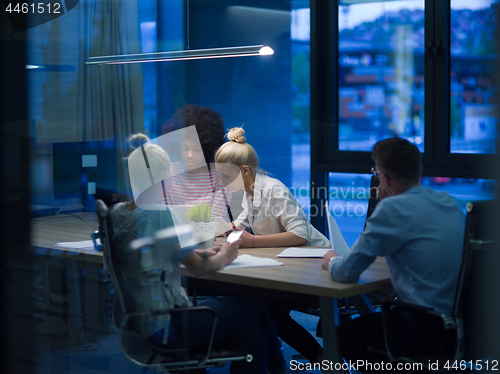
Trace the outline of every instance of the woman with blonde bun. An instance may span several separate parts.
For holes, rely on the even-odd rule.
[[[307,245],[321,247],[330,247],[330,242],[310,224],[301,206],[285,185],[278,180],[267,176],[263,170],[259,169],[259,159],[255,150],[250,144],[246,143],[245,132],[242,128],[232,128],[227,135],[229,141],[220,147],[215,156],[216,168],[220,176],[222,184],[233,193],[241,189],[245,191],[242,204],[243,211],[233,223],[233,228],[239,231],[250,228],[254,234],[244,231],[241,237],[240,247],[270,247]],[[321,362],[323,358],[323,349],[309,332],[289,316],[291,310],[305,311],[310,306],[291,301],[286,305],[282,302],[277,303],[272,300],[266,300],[272,317],[280,337],[288,344],[303,355],[311,362]]]
[[[242,128],[232,128],[227,135],[229,140],[220,147],[215,156],[216,168],[220,176],[222,184],[231,192],[235,192],[241,189],[245,191],[242,204],[243,211],[233,223],[235,230],[251,229],[253,233],[244,232],[241,237],[241,247],[261,247],[296,246],[305,245],[321,247],[330,247],[329,240],[311,225],[301,206],[286,186],[277,179],[269,177],[259,167],[259,159],[255,150],[250,144],[246,143],[245,132]]]

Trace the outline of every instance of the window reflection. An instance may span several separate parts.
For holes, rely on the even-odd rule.
[[[329,193],[328,197],[331,214],[335,219],[348,245],[352,246],[364,228],[368,206],[371,174],[335,173],[329,173]],[[495,199],[497,194],[498,181],[487,179],[475,179],[440,177],[421,177],[421,184],[425,187],[431,188],[437,191],[444,191],[456,198],[458,203],[464,210],[468,202]],[[324,193],[318,189],[315,189],[314,193]],[[314,209],[311,209],[310,215],[314,215]]]
[[[424,125],[424,1],[390,1],[347,5],[340,2],[339,11],[339,58],[338,62],[339,128],[339,150],[369,151],[377,140],[392,136],[401,136],[416,144],[423,152]]]
[[[331,214],[335,219],[348,245],[352,246],[363,230],[367,214],[370,186],[371,174],[335,173],[329,173],[329,203]]]
[[[110,2],[109,10],[98,1],[99,8],[79,7],[58,19],[28,30],[27,35],[30,64],[61,64],[74,66],[74,71],[60,72],[31,70],[29,74],[30,116],[32,123],[32,203],[73,210],[88,209],[92,204],[77,196],[63,198],[54,195],[53,143],[68,143],[106,141],[115,141],[117,166],[115,175],[118,192],[128,192],[128,176],[121,164],[126,155],[126,139],[133,133],[143,133],[153,138],[161,134],[161,126],[183,103],[193,103],[219,111],[224,118],[226,128],[243,124],[260,155],[263,167],[288,186],[305,187],[310,179],[309,143],[310,91],[309,73],[310,35],[308,2],[272,0],[263,7],[242,6],[236,1],[230,1],[224,6],[204,1],[190,1],[191,26],[190,31],[191,49],[241,45],[268,44],[276,48],[274,57],[183,61],[115,66],[84,66],[85,59],[90,55],[178,50],[185,49],[184,1],[180,0],[156,3],[143,1],[128,0],[121,2]]]
[[[496,147],[498,116],[498,105],[493,104],[493,97],[497,88],[497,84],[494,78],[497,54],[494,37],[496,14],[494,9],[499,3],[495,0],[486,0],[473,2],[460,0],[451,0],[451,35],[450,52],[451,56],[450,77],[450,148],[452,153],[495,153]]]

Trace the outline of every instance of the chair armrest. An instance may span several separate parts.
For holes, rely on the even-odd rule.
[[[208,346],[204,354],[204,358],[202,362],[208,360],[211,354],[217,321],[217,315],[214,310],[207,306],[200,305],[198,306],[188,307],[165,310],[158,310],[151,312],[142,312],[128,313],[124,314],[121,321],[122,326],[126,326],[129,319],[141,316],[166,316],[179,313],[193,313],[206,312],[210,314],[212,318],[212,328]],[[154,341],[151,337],[143,339],[143,340],[149,347],[158,353],[164,355],[172,353],[173,349],[166,349],[162,343]]]
[[[170,314],[182,313],[186,313],[203,312],[203,311],[208,312],[215,320],[217,317],[215,311],[211,308],[207,306],[199,305],[196,306],[179,308],[171,309],[167,311],[157,310],[152,312],[151,315],[156,316]]]
[[[398,300],[392,300],[388,301],[384,301],[382,305],[382,311],[386,311],[390,310],[393,306],[399,306],[403,308],[412,309],[417,311],[428,312],[433,311],[433,309],[431,308]]]
[[[445,315],[437,312],[431,308],[400,301],[389,301],[382,304],[382,317],[383,333],[385,344],[386,354],[391,362],[401,360],[413,362],[427,363],[431,360],[452,360],[462,356],[463,348],[463,327],[460,319]]]
[[[425,314],[427,318],[436,318],[442,321],[444,330],[448,330],[456,328],[459,322],[452,316],[447,316],[443,314],[436,312],[432,308],[426,307],[419,305],[401,301],[398,300],[394,301],[385,301],[382,305],[382,313],[383,318],[386,318],[388,312],[395,307],[399,307],[399,309],[411,313],[415,316],[420,315],[422,319]]]
[[[144,312],[124,313],[122,317],[122,321],[121,325],[124,326],[128,323],[128,320],[136,317],[145,316],[151,316],[158,317],[165,316],[166,319],[170,315],[180,313],[208,312],[212,317],[215,322],[217,318],[216,312],[208,306],[198,305],[200,306],[187,307],[179,308],[164,310],[158,310],[151,312]]]

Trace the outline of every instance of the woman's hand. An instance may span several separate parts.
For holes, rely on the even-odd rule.
[[[243,231],[243,234],[241,235],[239,240],[241,241],[240,247],[244,247],[249,248],[255,247],[255,235],[253,235],[244,230],[243,230],[236,227],[235,226],[234,231]]]
[[[204,258],[207,258],[212,256],[218,253],[221,247],[220,246],[216,246],[208,249],[198,250],[196,250],[196,253],[200,256]]]
[[[231,242],[233,243],[226,242],[219,248],[218,253],[219,254],[226,257],[227,261],[225,265],[232,263],[238,256],[238,249],[240,245],[242,239],[238,239],[238,240]]]

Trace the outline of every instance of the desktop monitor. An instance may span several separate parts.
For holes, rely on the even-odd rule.
[[[115,141],[89,141],[87,142],[69,142],[53,143],[53,169],[54,191],[54,199],[63,199],[82,198],[82,203],[86,209],[92,209],[94,198],[99,198],[105,201],[110,200],[109,196],[117,192],[116,161],[116,145]]]

